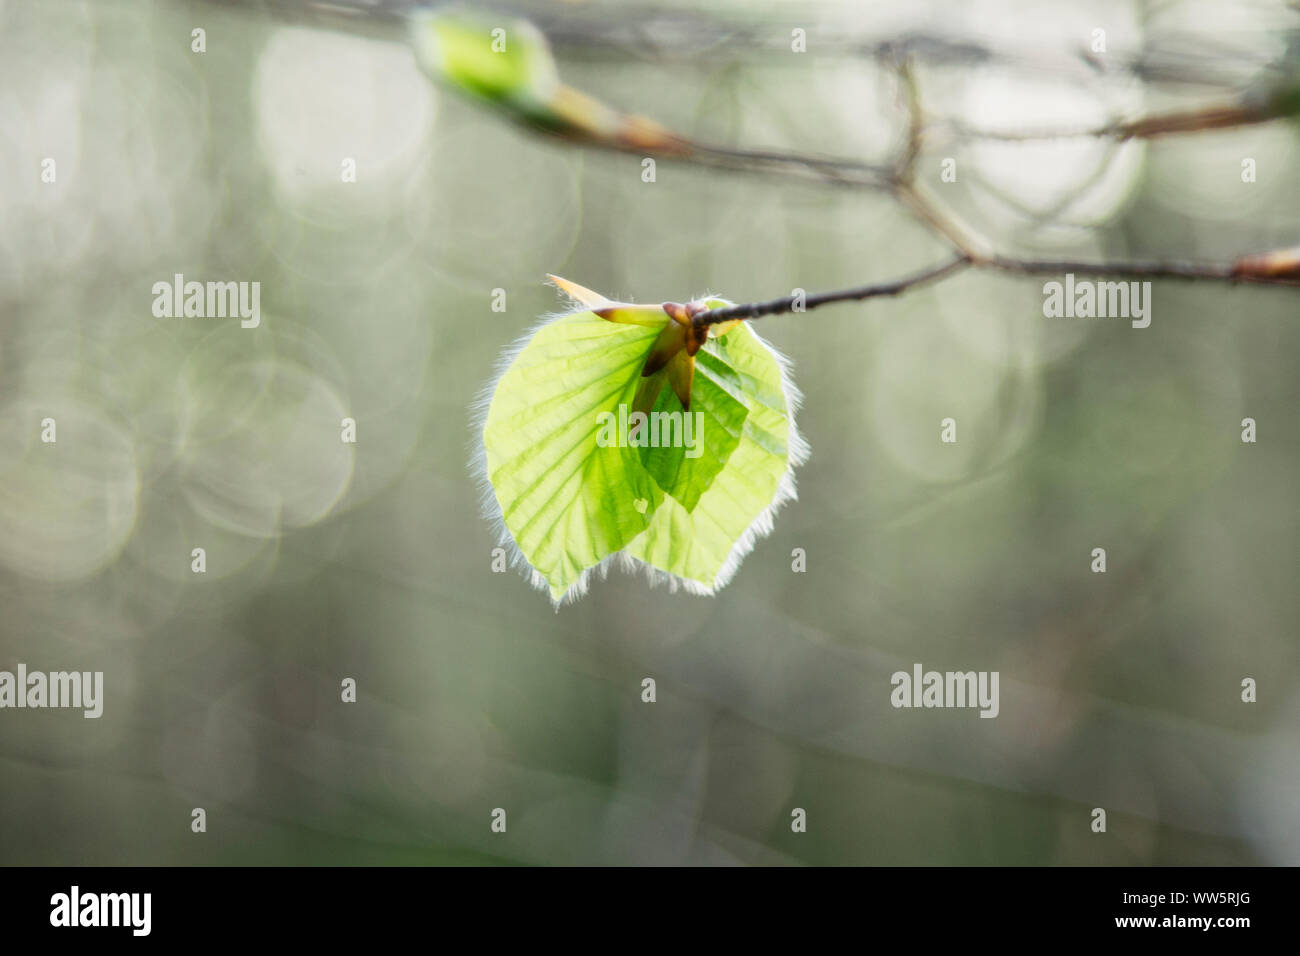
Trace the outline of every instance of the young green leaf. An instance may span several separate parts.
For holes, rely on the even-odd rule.
[[[418,62],[431,75],[452,88],[533,119],[544,118],[560,84],[553,57],[543,34],[527,21],[500,18],[464,8],[417,11],[411,17],[411,36]]]
[[[747,326],[695,327],[690,317],[703,309],[727,304],[723,300],[655,305],[620,304],[564,279],[551,279],[586,308],[548,320],[504,356],[502,373],[481,402],[479,470],[485,482],[485,512],[499,523],[502,542],[514,546],[516,564],[527,569],[535,585],[548,590],[556,606],[584,593],[590,573],[618,560],[628,567],[646,566],[652,578],[709,594],[727,582],[757,539],[771,530],[774,510],[794,496],[793,471],[807,454],[792,421],[798,395],[780,358]]]
[[[749,412],[739,444],[725,467],[692,510],[668,497],[656,511],[648,528],[623,550],[625,557],[650,567],[652,581],[664,576],[671,587],[680,585],[692,593],[711,594],[726,585],[757,541],[771,532],[775,514],[785,502],[795,499],[794,469],[807,459],[808,447],[796,429],[794,418],[801,397],[792,380],[787,363],[745,323],[706,344],[703,350],[720,354],[737,371]]]
[[[619,404],[631,405],[647,350],[657,333],[652,327],[611,323],[585,310],[544,324],[512,359],[493,392],[483,431],[485,465],[505,527],[527,562],[540,573],[556,601],[581,580],[585,571],[620,549],[645,529],[662,493],[642,464],[637,448],[599,445],[600,413],[618,414]]]
[[[743,397],[739,376],[726,362],[703,350],[696,355],[690,410],[686,410],[672,388],[663,386],[642,427],[645,434],[638,436],[645,441],[641,448],[641,462],[661,489],[690,512],[723,468],[740,441],[748,407]]]
[[[419,66],[434,80],[452,91],[493,106],[515,121],[566,138],[634,152],[679,156],[692,152],[687,140],[646,117],[625,113],[560,81],[557,66],[545,35],[528,21],[504,17],[500,14],[461,5],[448,5],[412,13],[408,35]]]

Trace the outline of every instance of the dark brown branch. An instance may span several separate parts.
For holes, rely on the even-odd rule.
[[[596,131],[594,126],[549,118],[543,128],[549,133],[574,143],[741,171],[812,178],[831,185],[895,191],[909,183],[925,129],[912,65],[913,61],[982,64],[997,62],[1040,71],[1059,61],[1037,55],[999,51],[965,39],[910,33],[885,39],[848,41],[848,48],[891,68],[897,75],[900,105],[909,117],[903,147],[892,166],[791,151],[736,148],[691,140],[634,115],[622,116],[632,135]],[[547,4],[528,0],[495,0],[490,8],[504,15],[529,17],[554,42],[585,37],[598,49],[616,39],[608,30],[626,31],[631,23],[643,43],[656,30],[666,31],[673,39],[669,45],[690,59],[701,42],[705,49],[749,47],[762,40],[788,50],[789,34],[783,24],[732,21],[648,4],[625,10],[617,23],[571,11],[559,16]],[[1277,110],[1232,105],[1153,116],[1091,128],[1002,132],[976,129],[954,119],[938,124],[973,138],[1024,140],[1087,137],[1126,139],[1266,122],[1279,116]],[[413,11],[428,5],[427,0],[226,0],[236,5],[351,32],[400,36],[400,29]],[[1100,62],[1086,58],[1066,61],[1087,76],[1104,66],[1109,71],[1136,70],[1141,61],[1125,63],[1112,57]],[[824,30],[817,33],[817,52],[830,53],[848,34],[841,30]],[[602,105],[577,91],[566,89],[565,94],[578,105],[577,120],[588,105],[594,109]],[[980,251],[949,233],[947,237],[968,254]],[[653,127],[659,135],[647,137],[640,134]],[[781,57],[793,63],[803,62],[800,57]],[[517,123],[528,118],[510,114]],[[764,48],[767,61],[773,51]]]
[[[1106,263],[1060,260],[1022,260],[1008,257],[996,256],[981,264],[989,268],[1026,275],[1063,275],[1069,273],[1081,275],[1122,277],[1128,279],[1172,279],[1229,281],[1235,278],[1232,265],[1165,262],[1140,262]]]
[[[1162,136],[1235,128],[1266,123],[1287,116],[1287,111],[1280,106],[1272,108],[1232,104],[1160,113],[1128,121],[1117,121],[1097,126],[1048,128],[1008,131],[982,129],[954,119],[937,121],[937,125],[947,128],[957,135],[969,138],[1007,142],[1026,142],[1068,139],[1113,139],[1121,141],[1132,139],[1151,139]]]
[[[1062,275],[1069,273],[1130,279],[1170,279],[1252,283],[1291,286],[1300,286],[1300,246],[1243,257],[1227,265],[1168,262],[1100,263],[1059,260],[1025,260],[996,254],[986,239],[944,213],[916,184],[914,175],[925,119],[911,61],[902,55],[894,61],[898,99],[907,116],[904,146],[896,165],[884,185],[929,229],[946,240],[956,253],[955,259],[896,280],[812,295],[792,295],[764,302],[735,305],[696,313],[691,320],[697,328],[816,308],[821,305],[898,295],[914,287],[938,281],[966,267],[992,269],[1023,275]],[[1216,109],[1163,114],[1133,122],[1111,125],[1090,135],[1107,135],[1118,139],[1226,127],[1259,120],[1243,109]]]
[[[800,69],[803,61],[790,54],[790,11],[746,12],[734,15],[650,2],[621,4],[614,10],[605,4],[581,3],[556,4],[551,0],[494,0],[483,5],[503,15],[529,19],[542,30],[557,49],[580,54],[584,60],[697,62],[702,55]],[[852,20],[826,20],[808,34],[817,55],[852,60],[895,61],[902,56],[930,66],[1000,66],[1013,69],[1088,79],[1100,75],[1128,75],[1145,83],[1231,89],[1276,61],[1263,50],[1203,39],[1196,48],[1149,46],[1129,54],[1108,54],[1103,58],[1082,49],[1077,57],[1054,56],[1026,45],[1005,45],[939,30],[913,30],[882,37]],[[437,4],[440,0],[207,0],[228,7],[242,8],[300,25],[306,23],[348,33],[397,37],[411,11]]]
[[[876,43],[854,44],[858,52],[890,65],[896,75],[898,100],[907,120],[899,155],[891,166],[792,152],[735,148],[695,142],[642,117],[618,113],[579,91],[563,86],[550,103],[545,131],[577,143],[749,171],[811,176],[832,184],[881,189],[890,192],[925,225],[955,249],[955,259],[896,280],[837,291],[703,311],[692,317],[697,327],[815,308],[826,304],[897,295],[912,287],[934,282],[968,266],[1027,275],[1076,273],[1120,278],[1204,280],[1297,286],[1300,282],[1300,247],[1243,257],[1228,265],[1150,262],[1102,263],[1021,260],[997,254],[986,239],[932,200],[914,174],[927,125],[912,64],[913,59],[947,62],[982,62],[1005,59],[976,44],[912,35]],[[1240,90],[1238,103],[1163,113],[1088,129],[1009,132],[986,131],[949,120],[948,127],[969,136],[1013,140],[1083,136],[1123,140],[1227,128],[1271,121],[1292,111],[1286,100],[1273,97],[1262,103]],[[244,0],[252,5],[297,15],[308,9],[346,24],[345,29],[355,30],[359,22],[400,23],[418,4],[417,0]],[[1147,75],[1136,64],[1085,57],[1077,64],[1088,71],[1126,69],[1151,79],[1172,80],[1168,64]],[[658,18],[643,11],[635,21],[648,31],[652,24],[682,24],[678,12]],[[503,1],[499,7],[537,14],[533,4]],[[733,23],[723,32],[734,41],[742,34]],[[1032,58],[1019,57],[1021,66],[1043,66]],[[553,21],[543,27],[553,38],[560,30]],[[768,40],[770,24],[757,31]],[[514,117],[536,124],[536,117]],[[610,129],[609,113],[618,120]]]
[[[1170,279],[1246,283],[1300,288],[1300,271],[1272,273],[1262,264],[1276,260],[1277,254],[1244,258],[1230,265],[1165,262],[1105,263],[1062,260],[1025,260],[1001,256],[980,259],[961,254],[948,262],[899,279],[842,290],[805,296],[799,309],[800,297],[793,295],[758,303],[742,304],[697,313],[692,320],[700,327],[736,320],[749,320],[765,316],[810,310],[822,305],[896,295],[914,287],[938,281],[966,267],[990,269],[1021,275],[1064,275],[1068,273],[1132,280]]]
[[[745,320],[771,315],[802,311],[837,302],[856,301],[885,296],[895,296],[913,287],[936,281],[970,264],[969,258],[963,255],[941,264],[900,279],[837,291],[817,294],[803,297],[802,308],[797,308],[801,298],[793,295],[759,303],[737,305],[700,312],[692,319],[697,326],[707,326],[738,319]]]
[[[889,167],[831,157],[778,151],[728,147],[682,139],[689,151],[680,158],[696,161],[701,164],[754,173],[797,174],[802,173],[830,185],[847,186],[886,190],[892,187],[893,170]]]
[[[1094,276],[1110,276],[1126,279],[1166,279],[1210,281],[1300,287],[1300,273],[1291,257],[1296,250],[1284,250],[1279,252],[1241,258],[1230,264],[1185,263],[1181,262],[1141,262],[1103,263],[1061,260],[1026,260],[998,255],[975,265],[1023,275],[1063,275],[1067,273]]]

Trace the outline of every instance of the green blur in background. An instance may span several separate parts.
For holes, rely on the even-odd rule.
[[[1289,290],[1156,282],[1149,329],[1118,319],[1044,319],[1042,279],[970,271],[900,297],[760,320],[756,330],[793,359],[812,458],[799,472],[799,495],[716,599],[673,594],[616,571],[558,614],[518,573],[492,573],[494,540],[469,471],[471,406],[505,347],[563,301],[542,280],[551,271],[627,301],[682,300],[708,292],[743,302],[889,279],[942,260],[947,249],[888,195],[663,162],[646,184],[639,156],[586,150],[524,132],[428,83],[399,34],[329,29],[251,7],[164,2],[2,2],[0,18],[0,669],[104,671],[103,717],[72,710],[0,710],[0,864],[1300,864],[1300,752],[1296,300]],[[1154,142],[938,140],[917,165],[950,210],[1009,254],[1116,261],[1167,258],[1217,262],[1297,242],[1296,126],[1276,123]],[[807,54],[748,56],[727,47],[674,61],[558,50],[564,81],[706,141],[890,161],[903,129],[889,72],[870,59],[819,55],[813,38]],[[1115,45],[1182,31],[1267,45],[1296,20],[1284,7],[981,3],[828,7],[853,29],[884,35],[935,25],[1064,52],[1103,19]],[[1008,129],[1164,104],[1137,84],[1090,88],[1041,68],[1019,72],[968,64],[917,70],[926,111]],[[924,669],[1000,671],[1000,715],[890,707],[891,673]],[[260,281],[262,322],[153,316],[153,283],[188,280]],[[824,12],[762,6],[752,16],[783,37]],[[943,158],[957,158],[958,182],[938,185]],[[938,441],[945,417],[958,421],[958,443]],[[57,420],[57,444],[38,440],[44,417]],[[1258,680],[1258,704],[1240,701],[1245,677]],[[343,417],[357,421],[356,445],[339,440]],[[1244,417],[1258,422],[1258,443],[1240,441]],[[1107,809],[1107,833],[1091,832],[1094,807]],[[1096,547],[1107,549],[1107,573],[1089,571]],[[1257,160],[1258,182],[1241,182],[1244,157]],[[807,810],[807,833],[791,832],[793,809]],[[193,808],[206,810],[207,833],[191,832]],[[490,831],[493,809],[507,811],[507,832]],[[191,52],[193,28],[206,30],[206,53]]]

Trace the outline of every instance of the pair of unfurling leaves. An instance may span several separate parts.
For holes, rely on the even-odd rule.
[[[589,575],[615,561],[698,594],[711,594],[726,584],[757,539],[771,531],[774,512],[794,495],[793,471],[808,454],[793,421],[799,398],[784,360],[745,323],[697,324],[691,320],[701,311],[730,304],[714,297],[685,304],[636,305],[618,302],[554,276],[554,282],[580,304],[578,310],[549,319],[504,355],[501,372],[480,405],[481,449],[478,465],[485,482],[485,510],[500,523],[502,542],[515,548],[515,560],[557,605],[584,593]],[[611,423],[637,422],[632,434],[607,439]]]

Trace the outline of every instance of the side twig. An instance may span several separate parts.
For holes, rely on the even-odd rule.
[[[856,301],[885,296],[896,296],[911,288],[936,281],[969,265],[970,259],[961,255],[942,264],[895,280],[803,297],[788,296],[765,302],[735,305],[701,312],[694,316],[694,324],[704,327],[733,320],[748,320],[764,316],[805,310],[837,302]]]
[[[1065,260],[1027,260],[1001,256],[978,259],[962,254],[943,264],[898,279],[843,290],[803,296],[789,296],[758,303],[742,304],[698,312],[693,319],[695,325],[708,326],[734,320],[749,320],[765,316],[810,310],[828,304],[897,295],[911,288],[939,281],[965,268],[981,268],[1022,275],[1063,275],[1067,273],[1138,280],[1165,279],[1242,283],[1300,288],[1299,249],[1242,258],[1229,265],[1168,262],[1103,263]]]

